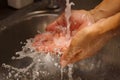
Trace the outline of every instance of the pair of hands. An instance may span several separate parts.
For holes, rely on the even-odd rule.
[[[89,46],[85,43],[89,41],[87,40],[90,39],[92,40],[92,38],[89,38],[87,39],[83,37],[89,35],[85,33],[87,32],[82,31],[82,32],[79,36],[77,33],[81,32],[82,29],[86,27],[91,27],[91,24],[92,26],[95,22],[94,17],[89,11],[81,10],[75,10],[73,11],[72,12],[70,19],[70,28],[71,32],[75,30],[77,30],[77,32],[73,37],[71,41],[70,46],[68,48],[63,54],[61,58],[61,65],[64,66],[70,63],[73,63],[82,59],[86,58],[88,56],[89,52],[85,54],[86,53],[81,50],[82,48],[83,50],[84,46]],[[63,13],[59,18],[49,25],[47,26],[46,30],[48,31],[55,32],[53,31],[58,31],[58,26],[62,26],[65,27],[67,26],[65,18],[65,16]],[[83,39],[84,43],[80,43],[80,39]],[[89,43],[91,43],[90,41]],[[81,45],[82,44],[84,45]]]
[[[106,18],[103,19],[103,18],[96,21],[94,20],[96,20],[94,15],[92,15],[90,11],[80,10],[76,10],[78,11],[72,11],[71,17],[70,20],[70,30],[73,31],[77,29],[77,33],[73,36],[70,44],[68,48],[63,54],[61,58],[61,64],[63,67],[67,65],[68,64],[73,63],[78,61],[89,57],[93,55],[100,49],[104,46],[106,42],[114,36],[118,34],[120,29],[119,30],[120,22],[119,24],[120,20],[120,13],[117,14],[110,17]],[[55,21],[49,25],[48,26],[46,29],[48,31],[57,31],[56,25],[57,26],[67,26],[65,19],[64,14],[62,15]],[[98,16],[99,18],[99,15]]]
[[[44,49],[52,51],[55,49],[53,48],[62,48],[62,47],[66,48],[62,50],[66,51],[62,54],[61,59],[61,64],[63,67],[67,65],[68,64],[73,63],[78,61],[89,57],[95,54],[98,50],[102,48],[107,41],[115,35],[116,35],[118,28],[120,20],[120,13],[117,14],[111,17],[103,19],[98,19],[100,20],[94,21],[96,20],[94,15],[92,15],[90,11],[80,10],[76,10],[78,11],[72,11],[71,17],[70,20],[70,24],[71,24],[70,28],[71,32],[75,30],[77,30],[77,32],[73,35],[71,39],[70,44],[69,46],[65,44],[63,45],[62,43],[66,42],[64,41],[69,42],[63,37],[65,37],[64,34],[59,35],[56,33],[61,33],[62,30],[61,29],[60,31],[58,26],[63,26],[63,27],[67,26],[64,14],[62,14],[59,18],[49,25],[47,26],[46,31],[49,32],[54,32],[55,34],[47,33],[41,34],[43,35],[39,35],[34,39],[36,40],[35,44],[40,48],[37,49]],[[53,37],[55,37],[61,39],[60,42],[60,43],[57,47],[54,43],[53,45]],[[38,46],[40,38],[44,39],[43,40],[42,42],[43,42],[42,46],[39,45]],[[47,47],[47,48],[44,47],[48,46]],[[118,32],[120,32],[119,30]]]
[[[55,47],[57,49],[59,49],[63,52],[66,51],[66,47],[67,49],[70,43],[71,39],[70,40],[66,39],[66,31],[65,33],[66,29],[65,31],[67,25],[66,23],[65,16],[63,13],[59,18],[52,23],[47,26],[46,31],[45,33],[39,34],[35,37],[33,44],[34,47],[39,51],[51,52],[55,53],[57,52],[54,52]],[[87,11],[83,10],[75,10],[77,11],[72,11],[72,14],[70,20],[70,26],[71,24],[70,29],[72,33],[74,30],[74,34],[77,30],[78,31],[86,26],[90,25],[94,23],[94,19],[92,15]]]

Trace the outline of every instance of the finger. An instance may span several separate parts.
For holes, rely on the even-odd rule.
[[[69,56],[68,58],[67,53],[65,53],[61,56],[60,61],[60,63],[62,67],[64,67],[68,65],[69,64],[68,60],[69,62]]]
[[[68,52],[66,52],[66,53],[62,55],[61,59],[61,63],[60,63],[62,67],[64,67],[69,64],[76,62],[83,58],[82,51],[81,49],[75,52],[71,55],[70,56]],[[73,55],[74,54],[76,55]],[[81,55],[82,55],[82,56],[81,57]]]
[[[63,27],[67,26],[66,25],[66,21],[63,13],[59,18],[52,23],[50,24],[46,27],[46,31],[54,31],[58,29],[58,27],[62,26]]]
[[[80,21],[74,21],[70,20],[71,24],[70,22],[70,30],[73,31],[78,29],[82,24],[82,22]]]

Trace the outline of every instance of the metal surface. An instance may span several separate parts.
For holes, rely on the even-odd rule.
[[[48,8],[49,9],[55,9],[59,8],[59,4],[57,3],[60,3],[56,0],[48,0],[49,3]]]
[[[12,62],[11,58],[14,54],[15,55],[16,52],[21,50],[23,45],[25,45],[20,43],[23,42],[23,43],[27,41],[25,40],[33,37],[37,34],[38,34],[38,30],[39,32],[43,32],[45,27],[51,22],[56,19],[57,15],[55,14],[42,14],[40,15],[34,15],[24,18],[20,20],[19,21],[19,22],[14,24],[14,25],[9,26],[8,28],[3,28],[5,29],[1,30],[0,35],[0,46],[1,44],[0,49],[0,65],[2,65],[2,63],[13,64],[15,64],[16,67],[19,63],[17,64],[13,63],[15,62]],[[0,69],[0,77],[3,75],[3,72],[7,72],[3,70],[5,69],[1,66]],[[1,80],[3,80],[3,78],[1,78],[0,79]],[[22,65],[24,65],[23,63]]]

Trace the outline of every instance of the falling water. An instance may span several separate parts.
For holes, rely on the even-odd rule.
[[[74,3],[69,1],[70,0],[66,0],[66,4],[65,13],[65,17],[67,25],[67,32],[66,36],[68,40],[70,37],[70,33],[71,35],[70,30],[70,26],[71,22],[70,24],[71,11],[71,6],[75,4]],[[70,64],[67,66],[69,67],[68,70],[68,76],[69,80],[73,80],[72,74],[72,70],[73,66],[74,65]],[[61,67],[61,80],[63,79],[63,69]]]
[[[69,0],[66,0],[66,4],[65,15],[67,26],[67,37],[70,38],[70,25],[71,23],[70,24],[71,11],[71,6],[75,4],[73,2],[69,2]]]
[[[61,80],[63,80],[63,74],[64,76],[63,72],[63,68],[61,68]]]
[[[73,70],[73,64],[69,64],[68,67],[69,67],[68,70],[68,74],[69,80],[73,80],[72,74],[73,72],[72,68]]]

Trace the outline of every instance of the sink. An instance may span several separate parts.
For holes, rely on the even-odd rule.
[[[33,38],[39,32],[44,32],[46,26],[57,18],[59,16],[56,14],[31,14],[33,15],[28,15],[24,18],[20,20],[14,24],[11,25],[4,29],[0,32],[0,65],[3,63],[11,64],[11,57],[15,55],[15,52],[19,51],[23,48],[21,47],[25,44],[21,44],[22,41],[22,43],[26,42],[26,39]],[[99,54],[96,55],[92,57],[85,60],[79,62],[75,64],[74,72],[73,76],[75,80],[80,80],[81,77],[84,80],[119,80],[120,78],[120,64],[119,60],[120,56],[120,37],[118,36],[109,41],[107,45],[98,52]],[[0,71],[1,75],[4,71],[2,67],[1,66]],[[57,80],[59,80],[58,78]]]
[[[35,11],[29,14],[19,17],[18,17],[15,19],[11,18],[10,20],[4,21],[4,25],[3,23],[2,28],[0,26],[0,66],[2,63],[11,64],[16,64],[12,62],[11,57],[15,55],[16,52],[22,50],[22,47],[26,41],[26,39],[32,38],[37,34],[43,32],[44,32],[46,26],[53,21],[60,15],[51,13],[44,12],[46,13],[44,14],[40,13],[40,14]],[[118,36],[117,36],[112,39],[99,51],[98,50],[98,54],[92,57],[81,61],[75,64],[73,70],[73,76],[74,80],[112,80],[120,80],[120,42],[120,37]],[[4,73],[8,73],[8,71],[4,70],[5,69],[1,66],[0,69],[0,80],[5,80],[2,75]],[[47,79],[47,77],[40,80],[61,80],[60,77],[61,76],[55,76],[55,78]],[[83,8],[84,7],[86,9],[93,8],[93,6],[89,7],[83,6],[79,8]],[[77,7],[73,7],[74,9],[78,9],[79,5]],[[85,0],[82,2],[87,1]],[[98,2],[99,1],[95,2],[98,3]],[[27,66],[27,61],[26,64]],[[67,79],[62,79],[65,80]],[[73,0],[75,1],[77,0]],[[89,1],[91,0],[87,0]],[[95,1],[97,0],[93,0]],[[91,4],[93,4],[92,2]],[[67,75],[66,73],[65,75]],[[30,78],[29,80],[31,80]],[[25,66],[25,63],[24,64]]]
[[[0,33],[0,45],[1,43],[0,50],[0,65],[2,65],[2,63],[10,64],[14,64],[11,59],[11,57],[15,55],[16,52],[22,50],[22,46],[24,46],[24,44],[26,41],[26,39],[33,38],[36,34],[44,32],[46,26],[50,23],[54,21],[58,16],[58,14],[31,14],[33,15],[29,14],[27,16],[22,19],[16,22],[14,21],[13,20],[14,24],[11,24],[9,23],[8,25],[10,24],[10,26],[8,26],[2,29]],[[6,71],[1,67],[0,68],[0,78],[2,74],[2,73]],[[2,78],[0,79],[1,80],[2,80]]]
[[[9,26],[0,32],[0,45],[1,43],[0,50],[0,64],[4,62],[9,62],[10,59],[16,51],[18,51],[22,49],[23,44],[19,44],[22,42],[25,42],[26,40],[27,39],[32,38],[36,35],[34,34],[39,34],[37,33],[42,32],[44,31],[46,26],[50,23],[57,18],[58,15],[56,14],[39,14],[41,15],[37,14],[39,15],[33,15],[25,18],[20,21]]]

